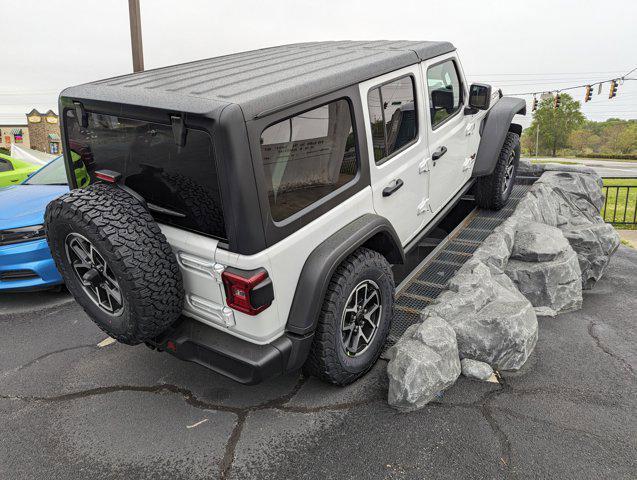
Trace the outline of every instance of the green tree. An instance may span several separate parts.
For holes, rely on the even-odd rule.
[[[600,137],[591,130],[586,128],[579,128],[573,131],[572,131],[569,137],[569,145],[575,153],[589,154],[598,150],[601,143]]]
[[[539,102],[538,109],[534,112],[532,124],[525,132],[525,134],[535,140],[538,127],[539,127],[539,136],[538,140],[540,152],[548,153],[555,158],[558,150],[568,147],[569,137],[573,131],[577,129],[584,124],[585,118],[580,109],[581,107],[580,102],[576,101],[568,94],[562,93],[560,96],[560,108],[554,109],[554,101],[552,97],[543,99]]]
[[[628,154],[637,150],[637,123],[632,122],[624,127],[623,131],[619,135],[618,140],[618,144],[620,153],[624,154]]]

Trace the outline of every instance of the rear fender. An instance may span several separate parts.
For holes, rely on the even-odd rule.
[[[397,234],[386,218],[373,214],[365,214],[344,227],[316,247],[306,260],[301,273],[290,310],[286,327],[287,331],[299,335],[303,335],[314,331],[322,304],[330,281],[339,264],[358,247],[366,247],[377,251],[385,256],[391,264],[404,263],[404,252]]]

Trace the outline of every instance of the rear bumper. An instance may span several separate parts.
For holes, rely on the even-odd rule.
[[[54,263],[46,239],[36,240],[36,241],[0,246],[0,291],[36,289],[62,284],[63,280]]]
[[[312,341],[313,335],[299,336],[287,333],[267,345],[256,345],[182,315],[178,323],[170,330],[147,344],[162,351],[166,351],[183,360],[196,363],[243,384],[255,384],[272,377],[299,369],[306,360]]]

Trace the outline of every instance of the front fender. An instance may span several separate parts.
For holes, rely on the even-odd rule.
[[[477,177],[489,175],[493,172],[498,158],[506,137],[507,132],[511,130],[513,117],[517,114],[526,115],[526,102],[522,99],[511,97],[502,97],[489,111],[483,120],[483,125],[481,129],[481,138],[472,174],[472,177]],[[521,128],[517,128],[516,132],[517,133]],[[519,127],[514,124],[513,127]]]

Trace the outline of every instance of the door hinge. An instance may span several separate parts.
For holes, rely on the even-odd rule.
[[[185,268],[198,271],[206,274],[213,278],[218,283],[223,284],[222,275],[225,269],[224,265],[182,252],[178,252],[177,257],[180,264]]]
[[[430,166],[430,160],[431,159],[427,158],[420,163],[418,169],[419,167],[419,174],[426,172],[429,172],[431,167]]]
[[[431,207],[429,198],[426,198],[421,201],[417,208],[417,215],[421,215],[423,213],[428,212],[432,213],[433,212],[432,207]]]
[[[471,123],[467,125],[466,130],[466,136],[468,136],[472,134],[475,129],[475,123]]]
[[[465,171],[473,167],[476,156],[476,154],[475,153],[470,156],[464,159],[462,170]]]

